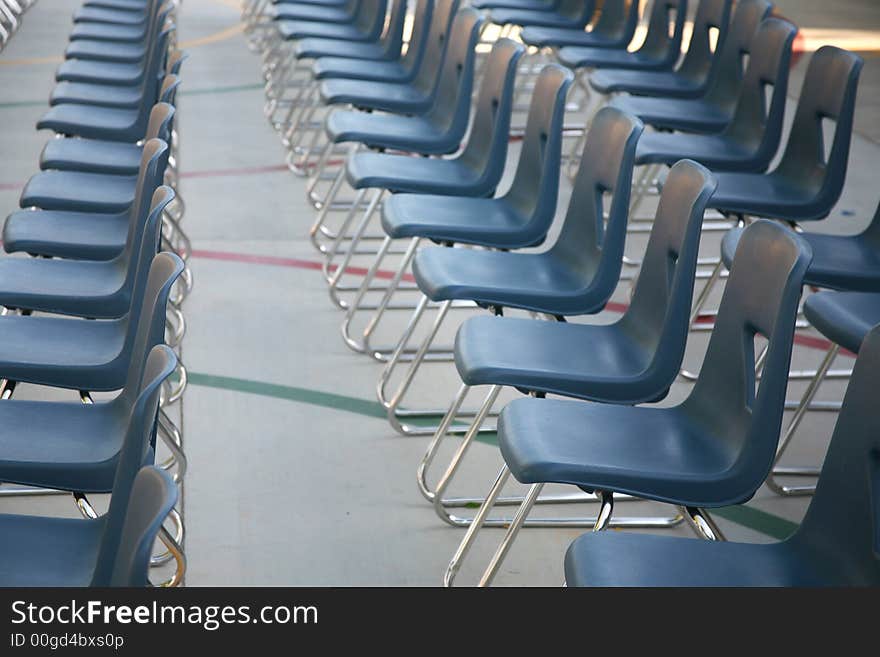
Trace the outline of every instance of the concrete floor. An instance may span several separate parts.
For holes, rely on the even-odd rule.
[[[184,307],[189,325],[182,356],[192,375],[182,414],[190,466],[185,487],[187,585],[436,585],[462,533],[441,523],[416,490],[415,470],[428,439],[400,437],[379,417],[373,390],[381,366],[349,351],[339,337],[340,311],[332,306],[316,265],[321,261],[306,237],[315,212],[304,201],[304,183],[286,170],[278,137],[264,120],[259,58],[247,50],[234,0],[185,0],[179,15],[179,40],[191,56],[184,66],[179,112],[186,225],[196,250],[191,261],[196,287]],[[78,0],[40,0],[0,59],[0,202],[9,212],[17,207],[21,186],[37,169],[38,153],[50,135],[32,129],[43,111]],[[808,29],[808,48],[821,28],[831,41],[857,38],[867,60],[860,93],[847,188],[832,216],[816,229],[852,233],[869,221],[877,202],[875,166],[880,162],[880,6],[871,0],[824,1],[778,0],[779,12]],[[503,585],[559,585],[565,548],[582,530],[524,530],[496,582]],[[730,540],[771,541],[787,534],[802,515],[806,499],[779,499],[763,487],[747,507],[723,510],[716,518]],[[454,493],[485,494],[501,462],[496,448],[487,442],[476,445]],[[411,403],[445,406],[459,384],[451,364],[426,365]],[[812,414],[788,462],[812,464],[820,461],[833,420],[831,414]],[[4,510],[71,514],[69,499],[53,498],[2,500]],[[501,534],[486,529],[461,575],[461,582],[473,581]],[[822,353],[801,344],[793,354],[796,368],[816,365]],[[694,334],[685,361],[697,369],[706,335]],[[619,513],[665,514],[660,505],[620,503]],[[396,312],[381,330],[387,342],[407,318]],[[707,255],[718,254],[718,233],[705,235],[701,249]],[[592,514],[595,504],[553,509],[568,514]],[[459,320],[475,311],[457,311],[442,340],[449,341]],[[796,95],[808,53],[795,68],[791,93]],[[823,387],[822,398],[840,399],[841,384]],[[667,404],[687,395],[686,384],[675,384]],[[569,191],[564,183],[559,205],[563,213]],[[21,395],[46,396],[46,391],[26,388]],[[609,313],[585,321],[608,322],[616,316]],[[628,289],[622,284],[614,300],[625,301]],[[797,398],[803,386],[792,383],[789,397]],[[635,238],[627,249],[636,254],[643,242]],[[688,537],[685,528],[670,531]]]

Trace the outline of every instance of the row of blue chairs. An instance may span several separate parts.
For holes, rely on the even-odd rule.
[[[253,1],[242,12],[252,47],[262,54],[269,122],[282,134],[292,171],[306,178],[306,195],[318,213],[309,235],[325,259],[324,273],[333,302],[344,311],[343,338],[350,348],[385,363],[376,391],[393,427],[403,434],[433,436],[418,470],[419,489],[444,522],[467,529],[445,572],[444,584],[452,584],[481,526],[507,528],[479,583],[491,583],[522,526],[589,526],[595,531],[572,544],[565,561],[568,585],[863,585],[880,583],[880,565],[871,539],[879,521],[863,471],[873,463],[873,423],[865,402],[879,338],[868,339],[844,404],[814,499],[800,529],[788,540],[770,547],[728,543],[708,510],[747,502],[772,474],[799,421],[812,405],[811,384],[781,440],[795,329],[805,321],[854,352],[878,320],[858,304],[877,295],[872,229],[853,237],[818,236],[799,226],[828,216],[843,192],[861,58],[838,48],[824,46],[811,56],[786,144],[781,144],[795,25],[771,16],[772,4],[760,0],[700,0],[696,5],[690,42],[679,58],[687,2],[654,1],[647,13],[648,33],[642,49],[626,50],[636,30],[637,4],[605,0],[597,17],[592,2],[501,0],[461,8],[455,0],[416,1],[407,49],[396,29],[406,3],[364,0],[330,8],[311,0]],[[498,441],[505,464],[486,496],[450,498],[446,490],[505,386],[528,395],[506,405],[497,420]],[[402,403],[422,363],[452,358],[463,384],[446,410],[420,409]],[[588,120],[567,160],[572,196],[552,245],[542,251],[557,212],[566,112],[577,84]],[[599,314],[625,278],[634,279],[628,308],[614,323],[598,325],[568,322],[565,317]],[[597,500],[593,518],[528,519],[535,503]],[[709,210],[724,233],[720,256],[698,292],[700,235],[710,228]],[[676,512],[670,517],[613,516],[615,494],[671,504]],[[713,332],[698,376],[681,371],[688,335],[699,323]],[[396,342],[376,346],[373,335],[387,310],[409,308],[413,314]],[[433,345],[450,309],[464,306],[489,310],[460,324],[452,348]],[[703,541],[601,531],[608,527],[668,527],[687,522]],[[428,474],[442,441],[449,433],[464,433],[451,462],[433,487]],[[664,399],[674,381],[693,384],[685,400],[672,407],[641,406]],[[487,24],[521,27],[519,43],[505,37],[483,44]],[[506,191],[500,192],[512,130],[521,143]],[[648,232],[648,242],[635,259],[624,253],[627,233]],[[346,284],[355,257],[374,257],[360,283]],[[462,411],[467,394],[478,385],[489,391],[475,411]],[[529,488],[521,498],[501,496],[510,475]],[[578,492],[565,498],[541,494],[547,484],[574,486]],[[531,96],[522,130],[511,126],[523,94]],[[728,269],[717,312],[704,307]],[[437,312],[418,343],[410,345],[429,307]],[[391,253],[401,256],[391,279],[378,274]],[[491,517],[494,506],[517,505],[513,518]],[[803,284],[835,290],[811,295],[801,309]],[[636,215],[649,196],[658,197],[652,217]],[[372,313],[359,335],[353,326],[364,310]],[[833,507],[852,510],[842,528]],[[420,294],[415,305],[400,302],[407,290]],[[512,309],[528,312],[533,318],[504,317]],[[457,515],[477,503],[475,517]],[[830,137],[822,130],[825,119],[834,123]],[[379,216],[382,232],[367,230]]]
[[[182,518],[175,507],[186,464],[180,431],[169,413],[186,386],[186,373],[175,351],[186,329],[180,306],[191,285],[182,259],[175,252],[185,237],[180,226],[184,206],[175,203],[177,179],[175,104],[183,53],[173,48],[174,6],[161,0],[86,0],[76,13],[64,61],[57,70],[49,108],[36,127],[55,132],[40,156],[40,170],[23,188],[19,209],[6,217],[2,245],[10,255],[0,261],[0,298],[5,339],[0,364],[2,395],[0,410],[8,430],[0,455],[2,494],[71,493],[81,518],[0,514],[4,537],[0,581],[1,586],[149,586],[149,568],[172,562],[176,569],[162,585],[179,586],[185,573]],[[20,383],[75,391],[75,401],[30,401],[12,396]],[[87,496],[110,492],[108,509],[100,514]],[[158,537],[163,552],[153,554]],[[93,392],[113,393],[94,400]]]

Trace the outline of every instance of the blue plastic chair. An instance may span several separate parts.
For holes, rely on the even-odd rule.
[[[132,403],[127,418],[120,418],[125,438],[112,486],[112,496],[107,514],[93,519],[75,519],[40,516],[0,515],[0,526],[5,537],[0,562],[0,582],[4,586],[144,586],[148,584],[147,576],[152,545],[160,530],[161,523],[177,501],[177,488],[169,475],[153,467],[142,467],[151,440],[161,384],[173,372],[176,360],[172,351],[166,347],[157,347],[145,369],[141,394]]]
[[[455,363],[462,380],[467,385],[507,385],[527,391],[559,394],[597,401],[631,404],[662,399],[677,376],[684,353],[703,214],[714,185],[710,172],[695,163],[685,161],[673,167],[656,215],[640,275],[628,310],[616,323],[598,326],[483,316],[465,320],[456,336]],[[619,274],[625,220],[618,216],[607,255],[598,236],[590,234],[591,222],[566,223],[580,231],[564,230],[556,247],[543,256],[543,262],[558,262],[557,269],[546,273],[528,269],[526,258],[500,260],[490,252],[479,270],[477,259],[443,258],[429,250],[415,260],[414,271],[418,285],[431,299],[472,298],[482,305],[516,307],[560,316],[600,311],[613,293]],[[509,281],[517,270],[539,282],[532,289],[509,283],[502,288],[503,271]]]
[[[576,28],[583,29],[592,19],[595,9],[595,0],[560,0],[555,8],[551,10],[531,10],[499,7],[489,10],[489,19],[492,23],[500,25],[533,26],[563,28]]]
[[[395,193],[406,192],[478,197],[492,195],[501,178],[506,160],[516,67],[524,51],[523,47],[508,39],[500,39],[494,46],[487,58],[482,81],[474,109],[474,116],[468,141],[459,155],[451,158],[415,158],[408,155],[374,152],[357,152],[348,158],[345,166],[347,183],[354,189],[371,188],[383,188]]]
[[[112,260],[123,252],[132,228],[144,220],[153,193],[162,182],[164,166],[146,169],[147,174],[137,186],[136,195],[137,201],[120,214],[106,214],[40,210],[20,210],[8,216],[3,229],[3,247],[8,252],[23,252],[50,257],[87,260]],[[153,154],[146,150],[149,161],[153,159]]]
[[[20,207],[66,212],[121,214],[129,210],[136,198],[140,182],[138,176],[134,176],[64,170],[48,170],[34,175],[27,182],[20,196]],[[161,167],[164,174],[165,163]]]
[[[338,78],[404,83],[411,82],[419,72],[425,52],[434,6],[433,0],[417,0],[413,19],[412,32],[406,51],[402,54],[398,47],[397,57],[381,60],[353,58],[344,54],[342,56],[332,55],[312,57],[315,61],[312,67],[312,75],[315,80]],[[406,0],[397,0],[392,10],[391,24],[396,25],[398,21],[402,27],[406,12]]]
[[[814,53],[810,62],[787,143],[778,166],[767,174],[753,173],[725,172],[718,173],[718,188],[712,200],[712,207],[730,214],[773,218],[795,222],[819,220],[826,217],[839,198],[845,178],[853,125],[856,92],[863,61],[858,55],[832,46],[824,46]],[[824,149],[823,118],[835,121],[833,139],[827,156]]]
[[[386,0],[362,0],[359,4],[353,21],[343,23],[330,21],[286,20],[282,17],[276,21],[278,35],[284,40],[296,40],[310,38],[332,39],[341,41],[360,42],[378,42],[382,33],[385,22],[387,4]]]
[[[590,30],[586,31],[580,27],[546,27],[531,23],[521,31],[520,37],[525,44],[538,48],[560,48],[566,46],[619,49],[624,50],[633,39],[639,18],[639,3],[628,0],[604,0],[599,16]]]
[[[657,129],[709,133],[718,133],[726,128],[733,117],[744,79],[746,59],[752,62],[753,47],[758,45],[757,34],[762,21],[772,12],[773,4],[767,0],[739,0],[733,13],[728,31],[718,55],[717,69],[704,96],[700,98],[678,99],[629,96],[611,99],[611,104],[637,116],[645,123]]]
[[[143,300],[142,320],[139,324],[123,389],[110,400],[90,403],[7,399],[0,412],[10,432],[0,459],[0,474],[6,482],[80,493],[106,493],[111,491],[121,452],[125,449],[126,426],[141,394],[145,370],[151,369],[150,360],[165,360],[156,356],[169,347],[155,341],[154,325],[164,322],[169,292],[175,275],[173,269],[164,282],[154,274]],[[153,464],[155,457],[155,435],[151,435],[139,465]],[[175,357],[170,364],[175,368],[178,361]]]
[[[368,60],[376,62],[395,61],[400,60],[406,14],[406,0],[399,0],[391,9],[388,25],[384,32],[373,41],[353,41],[330,37],[309,37],[301,38],[294,42],[292,52],[294,59],[317,59],[325,57]],[[429,29],[430,21],[430,14],[420,14],[418,7],[414,14],[412,38],[423,30]],[[433,10],[433,1],[429,5]]]
[[[458,150],[468,126],[474,71],[475,49],[483,22],[474,10],[464,9],[455,17],[449,39],[449,49],[425,113],[413,116],[361,112],[336,109],[329,114],[325,122],[325,131],[329,143],[357,142],[370,148],[399,150],[409,152],[440,155]],[[411,85],[397,85],[401,93],[397,98],[385,97],[380,110],[416,112],[426,98],[420,96]],[[339,82],[371,86],[377,91],[388,84],[359,82],[344,80],[330,80],[322,83],[322,96],[326,85]],[[353,97],[341,99],[334,95],[333,102],[351,102],[357,105],[360,99]],[[414,92],[420,101],[415,102]]]
[[[373,82],[343,79],[331,79],[322,81],[319,88],[321,100],[325,105],[348,104],[364,109],[411,114],[425,114],[436,104],[438,91],[444,69],[454,65],[445,63],[448,53],[453,51],[460,64],[466,55],[472,59],[472,54],[463,49],[468,41],[461,41],[465,28],[457,29],[456,23],[459,0],[436,0],[424,53],[416,75],[411,83]],[[483,24],[474,10],[465,10],[458,24],[464,26],[465,19],[470,26]],[[463,68],[461,73],[468,74]]]
[[[565,559],[565,578],[568,586],[860,586],[880,586],[880,558],[876,547],[880,513],[876,500],[878,438],[880,426],[876,405],[876,393],[880,368],[880,329],[874,328],[862,344],[854,373],[832,436],[816,492],[798,529],[785,541],[770,544],[718,543],[667,537],[605,532],[581,536],[569,547]]]
[[[704,95],[717,74],[720,56],[727,33],[732,0],[700,0],[694,20],[693,30],[688,49],[679,66],[673,71],[597,70],[590,75],[590,87],[603,94],[625,92],[635,95],[658,96],[674,98],[698,98]],[[710,37],[712,29],[718,30],[718,40],[713,52]]]
[[[80,40],[99,41],[111,44],[130,43],[144,43],[150,32],[151,25],[149,20],[139,25],[118,25],[83,21],[75,23],[68,39],[72,42]],[[160,13],[173,11],[173,4],[168,1],[157,3],[157,11]]]
[[[75,82],[59,82],[54,88],[50,96],[49,106],[70,104],[123,109],[137,109],[144,103],[158,102],[160,100],[169,101],[162,95],[166,93],[164,86],[169,75],[179,76],[182,64],[188,57],[185,52],[177,51],[168,55],[166,68],[157,70],[156,82],[142,85],[123,86]]]
[[[470,6],[481,11],[495,9],[511,9],[533,11],[554,11],[559,5],[559,0],[475,0],[470,2]]]
[[[797,29],[788,22],[771,18],[762,22],[752,44],[749,62],[730,122],[724,130],[714,134],[655,132],[644,134],[639,143],[636,160],[638,165],[661,164],[671,166],[681,158],[694,159],[714,171],[735,171],[756,172],[765,171],[776,153],[781,139],[792,47]],[[767,104],[767,87],[773,87]],[[687,104],[694,101],[680,101]]]
[[[70,41],[65,51],[65,59],[74,59],[91,60],[100,62],[137,63],[143,60],[147,54],[151,43],[151,34],[155,33],[156,25],[162,26],[172,10],[172,4],[152,3],[150,10],[152,18],[156,22],[152,24],[152,32],[148,31],[141,40],[116,42],[99,39],[80,38]]]
[[[350,24],[356,22],[364,0],[347,0],[342,6],[324,6],[311,4],[283,3],[273,3],[267,10],[266,14],[276,20],[303,21],[307,22],[314,21],[328,23]]]
[[[149,273],[138,269],[131,294],[132,304],[127,314],[117,319],[91,320],[68,317],[25,315],[8,315],[0,317],[0,327],[5,337],[0,349],[0,376],[13,381],[83,391],[114,391],[124,387],[139,322],[151,321],[151,346],[164,342],[165,316],[149,318],[142,314],[143,298],[158,287],[157,278],[169,286],[183,269],[183,263],[175,254],[163,253],[156,256]],[[176,272],[173,278],[167,271]]]
[[[127,143],[73,137],[50,139],[43,148],[40,157],[40,170],[76,171],[124,176],[132,176],[137,175],[144,146],[139,143],[131,144]],[[176,90],[180,82],[178,76],[168,75],[165,80],[160,102],[152,108],[143,142],[157,138],[170,143],[175,110]]]
[[[83,92],[91,93],[92,89],[68,88],[63,91],[65,98],[59,95],[54,100],[56,104],[49,109],[37,123],[37,129],[48,129],[61,134],[110,141],[136,142],[143,138],[149,119],[149,113],[158,98],[165,74],[158,62],[165,56],[156,52],[153,63],[155,74],[146,76],[141,84],[130,87],[114,87],[106,85],[108,89],[122,89],[121,93],[112,91],[94,105],[84,102]],[[159,36],[157,50],[167,50],[168,31]],[[139,103],[135,105],[130,104],[139,96]],[[99,86],[88,84],[92,88]],[[80,85],[86,83],[70,83]]]
[[[509,403],[499,416],[498,441],[506,464],[466,538],[468,545],[510,473],[531,488],[480,583],[489,584],[545,483],[571,484],[586,492],[596,492],[602,502],[595,529],[604,529],[612,517],[614,491],[678,506],[699,534],[707,538],[723,538],[704,509],[746,502],[765,480],[774,457],[782,419],[795,322],[804,274],[810,259],[809,248],[792,233],[775,224],[762,221],[752,225],[743,240],[724,295],[699,378],[687,400],[676,406],[665,408],[580,403],[575,401],[526,398]],[[769,344],[760,383],[756,385],[754,341],[756,335],[767,337]],[[461,546],[447,572],[447,580],[460,566]]]
[[[136,201],[137,205],[146,207],[131,211],[139,213],[139,220],[129,227],[126,243],[120,255],[108,261],[31,258],[0,258],[0,306],[98,319],[110,319],[125,316],[134,301],[132,297],[137,273],[146,271],[159,248],[162,213],[175,196],[169,187],[160,187],[146,202]]]
[[[654,0],[648,20],[647,31],[643,44],[636,50],[631,52],[623,48],[585,47],[572,46],[560,48],[556,53],[559,62],[572,69],[587,68],[601,69],[606,68],[652,71],[671,70],[681,55],[681,45],[688,4],[688,0]],[[521,35],[524,40],[533,40],[531,28],[526,28]]]
[[[553,219],[558,193],[559,165],[565,98],[572,81],[571,72],[555,65],[548,65],[541,71],[531,105],[516,170],[509,190],[503,195],[493,198],[480,198],[410,194],[396,194],[382,207],[382,225],[386,234],[395,239],[417,237],[425,237],[437,242],[450,243],[460,242],[502,248],[521,248],[541,244]]]

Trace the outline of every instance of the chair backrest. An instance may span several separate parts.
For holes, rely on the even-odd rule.
[[[421,63],[413,84],[424,93],[430,93],[436,90],[439,80],[454,18],[455,18],[461,0],[435,0],[432,16]]]
[[[91,585],[96,586],[107,586],[119,576],[120,567],[125,570],[125,562],[129,561],[121,551],[124,527],[128,524],[127,513],[134,499],[135,481],[138,472],[143,466],[155,426],[161,385],[173,372],[178,361],[172,350],[164,345],[157,345],[149,354],[142,369],[143,377],[136,397],[130,407],[125,437],[121,447],[108,510],[102,518],[104,525]],[[173,267],[165,275],[172,276]],[[130,539],[127,545],[131,550]]]
[[[742,85],[746,66],[746,60],[751,61],[752,49],[759,26],[763,20],[769,16],[773,8],[772,3],[767,0],[739,0],[732,15],[729,28],[718,56],[717,66],[706,98],[719,107],[729,111],[733,110]]]
[[[368,41],[374,41],[378,39],[382,33],[384,27],[387,8],[387,0],[360,0],[357,6],[354,23],[359,30],[365,34]]]
[[[645,126],[639,119],[616,108],[606,106],[596,114],[588,132],[565,218],[557,241],[551,250],[552,255],[564,261],[572,271],[582,272],[584,280],[589,282],[590,297],[609,300],[618,283],[626,236],[633,168],[637,144]],[[610,195],[607,218],[605,219],[605,195]],[[583,313],[594,309],[585,308]]]
[[[722,134],[746,148],[752,154],[752,171],[765,171],[778,149],[782,133],[793,42],[798,29],[789,22],[771,17],[762,22],[754,38],[748,65],[731,122]],[[767,100],[767,87],[772,87],[769,106]]]
[[[464,136],[469,119],[472,96],[476,50],[484,20],[475,9],[466,8],[459,11],[453,22],[446,54],[435,94],[435,101],[427,116],[433,123],[446,129],[447,134]]]
[[[413,16],[412,29],[406,52],[402,57],[403,65],[413,75],[418,72],[422,64],[427,49],[427,45],[435,8],[435,0],[415,0],[415,7]],[[396,52],[402,51],[399,43]],[[405,17],[405,2],[403,2],[404,8],[404,19]]]
[[[589,24],[595,12],[595,0],[560,0],[555,10],[557,13],[570,19],[572,28],[582,28]]]
[[[503,174],[507,152],[517,66],[525,50],[524,46],[504,37],[496,42],[487,58],[476,103],[468,141],[459,159],[472,170],[481,172],[480,181],[494,188]]]
[[[809,188],[814,192],[813,213],[803,219],[817,219],[827,215],[841,194],[846,174],[851,138],[858,80],[863,64],[862,58],[851,52],[831,46],[823,46],[814,53],[809,63],[786,147],[776,173],[793,181],[799,186]],[[835,121],[831,147],[826,158],[823,123],[826,119]]]
[[[397,56],[401,53],[403,42],[403,36],[407,12],[408,0],[393,0],[391,6],[387,23],[381,39],[383,51],[386,55],[393,55]],[[415,12],[418,13],[418,7]]]
[[[680,55],[684,28],[688,7],[688,0],[654,0],[648,20],[647,30],[644,42],[638,50],[639,53],[670,67],[676,63]]]
[[[161,252],[150,258],[145,277],[143,270],[139,271],[138,278],[146,279],[140,292],[132,292],[132,309],[128,316],[129,322],[127,327],[126,344],[122,351],[126,357],[125,379],[122,390],[118,397],[121,403],[132,403],[131,394],[138,389],[138,383],[141,379],[146,355],[155,345],[164,343],[167,299],[173,284],[183,269],[182,262],[177,255],[169,252]]]
[[[686,415],[713,435],[719,451],[728,462],[717,465],[725,471],[712,488],[702,487],[702,496],[712,494],[712,499],[704,499],[699,506],[714,506],[740,503],[748,500],[767,478],[776,452],[784,409],[794,331],[803,280],[812,257],[810,247],[792,231],[774,222],[758,220],[744,231],[738,245],[700,372],[691,393],[680,407]],[[756,385],[756,336],[768,340],[761,373],[760,386]]]
[[[672,167],[664,184],[643,260],[628,309],[617,324],[643,351],[638,357],[643,361],[644,369],[642,401],[652,401],[658,399],[658,391],[665,391],[677,375],[683,358],[689,326],[689,320],[703,217],[707,204],[717,185],[716,180],[706,168],[690,160],[681,160]]]
[[[149,62],[142,83],[142,98],[135,127],[139,127],[138,134],[145,134],[150,111],[158,100],[160,91],[160,71],[164,71],[164,59],[168,49],[170,34],[176,28],[167,25],[157,36],[148,56]]]
[[[624,47],[632,41],[639,20],[639,0],[604,0],[600,14],[591,31],[597,34],[603,35],[611,41],[606,45]]]
[[[140,238],[135,234],[141,230],[150,210],[153,195],[156,189],[162,184],[169,155],[169,150],[166,142],[158,138],[152,138],[144,144],[136,182],[134,199],[128,211],[129,215],[127,240],[125,250],[138,247],[131,241]],[[167,112],[168,106],[157,105],[158,110]]]
[[[163,101],[156,104],[151,111],[146,133],[145,136],[145,142],[154,139],[160,139],[165,142],[169,142],[175,109],[172,104],[166,101]],[[166,97],[175,95],[174,94],[165,94]]]
[[[732,0],[700,0],[694,19],[692,33],[688,47],[677,71],[685,78],[703,83],[707,83],[713,79],[728,31]],[[711,35],[713,30],[717,30],[717,40],[713,51]]]
[[[654,0],[648,19],[648,26],[644,41],[638,51],[642,55],[670,67],[677,62],[681,52],[681,43],[684,32],[684,26],[687,16],[688,0]]]
[[[880,386],[880,327],[874,327],[862,343],[834,430],[814,496],[799,528],[790,540],[821,556],[841,583],[880,586],[880,413],[877,406],[877,391]]]
[[[539,72],[529,107],[524,135],[513,181],[503,198],[526,217],[530,217],[538,224],[547,224],[535,227],[544,235],[555,213],[558,194],[561,154],[562,134],[567,93],[573,81],[573,74],[567,69],[554,64],[548,64]]]
[[[145,587],[150,585],[148,575],[153,545],[159,533],[162,523],[177,503],[179,492],[170,474],[154,466],[146,466],[136,475],[130,496],[109,586],[128,587]]]
[[[141,217],[129,227],[129,233],[124,250],[113,262],[124,269],[125,274],[122,290],[129,295],[129,305],[132,300],[138,277],[145,277],[152,261],[159,250],[163,211],[175,196],[174,190],[167,186],[161,186],[156,189],[152,196],[152,201],[145,217]],[[133,349],[137,349],[137,344],[133,343]]]

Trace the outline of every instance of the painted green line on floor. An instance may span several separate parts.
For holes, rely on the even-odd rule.
[[[195,89],[188,90],[184,88],[178,93],[182,96],[207,95],[220,94],[259,90],[263,88],[262,84],[256,83],[254,84],[246,84]],[[0,102],[0,109],[10,109],[41,106],[49,109],[48,99],[42,99],[40,100],[12,101],[8,102]]]
[[[252,380],[193,372],[188,372],[188,379],[193,385],[276,398],[313,405],[375,418],[386,418],[386,411],[380,403],[344,395],[324,392],[312,389],[270,383]],[[741,505],[710,510],[712,514],[778,540],[783,540],[791,535],[799,525],[786,519],[756,508]],[[498,444],[495,432],[478,434],[477,440],[487,444]],[[439,418],[422,418],[407,421],[415,425],[436,424]]]
[[[791,536],[798,527],[798,524],[786,519],[750,506],[739,505],[717,509],[711,509],[710,513],[754,530],[778,540],[783,540]]]

